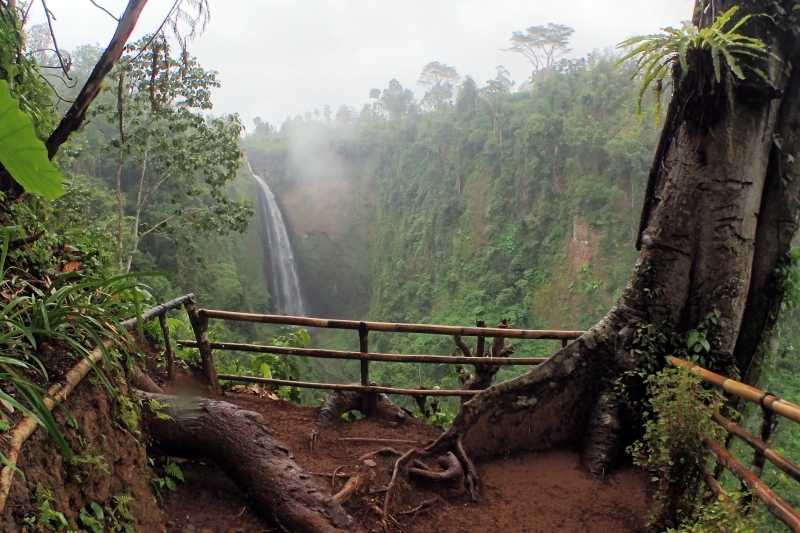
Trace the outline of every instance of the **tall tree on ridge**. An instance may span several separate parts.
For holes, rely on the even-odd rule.
[[[425,95],[421,101],[421,107],[427,110],[434,111],[440,108],[441,106],[452,102],[454,91],[458,84],[460,77],[455,68],[436,61],[427,64],[422,71],[418,83],[427,89]]]
[[[503,51],[519,53],[531,62],[535,71],[551,68],[556,65],[556,60],[570,51],[569,46],[569,39],[574,32],[573,28],[559,24],[549,23],[545,26],[532,26],[523,31],[513,31],[510,40],[511,46]]]

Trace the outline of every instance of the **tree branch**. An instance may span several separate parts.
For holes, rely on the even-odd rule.
[[[56,154],[60,146],[65,143],[73,132],[80,128],[84,121],[86,112],[99,93],[106,77],[114,67],[120,57],[147,0],[130,0],[113,36],[110,42],[75,101],[47,141],[48,156],[51,160]]]
[[[93,0],[89,0],[94,6],[103,11],[110,16],[110,17],[119,22],[119,19],[115,16],[108,10]]]

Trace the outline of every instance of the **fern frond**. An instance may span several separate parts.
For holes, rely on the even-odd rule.
[[[762,40],[737,33],[735,32],[755,15],[750,14],[743,16],[729,30],[725,29],[739,10],[739,6],[735,6],[720,15],[710,27],[701,29],[688,22],[684,22],[681,28],[665,28],[663,33],[632,37],[620,43],[617,47],[629,49],[618,62],[618,64],[633,58],[637,58],[633,76],[642,75],[642,85],[638,93],[637,116],[641,119],[641,106],[645,91],[655,81],[660,85],[669,74],[670,68],[678,61],[684,73],[689,71],[688,55],[691,50],[707,50],[711,57],[716,81],[721,84],[723,73],[723,63],[741,81],[747,76],[738,58],[747,57],[766,62],[776,57]],[[745,67],[769,83],[769,78],[761,68],[745,64]],[[656,96],[660,98],[660,90]]]

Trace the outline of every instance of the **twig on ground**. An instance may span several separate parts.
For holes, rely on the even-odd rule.
[[[319,435],[318,431],[314,430],[312,430],[310,436],[309,448],[311,453],[313,453],[314,447],[316,443],[317,439]]]
[[[436,497],[426,500],[422,502],[416,507],[412,509],[406,511],[398,512],[397,515],[404,515],[415,514],[419,511],[427,507],[431,506],[440,501],[441,497],[437,496]]]
[[[427,441],[413,440],[402,439],[380,438],[372,438],[350,437],[341,437],[336,439],[337,441],[358,442],[381,443],[388,443],[411,444],[425,444]]]
[[[358,461],[363,461],[363,460],[372,458],[377,455],[385,455],[392,456],[390,455],[400,456],[405,455],[403,454],[407,452],[400,452],[390,447],[386,447],[374,452],[370,452],[358,458]]]
[[[332,488],[335,488],[335,480],[337,473],[340,469],[344,468],[344,466],[338,466],[331,475],[331,480]]]

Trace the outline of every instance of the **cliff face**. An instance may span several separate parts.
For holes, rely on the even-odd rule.
[[[455,106],[391,121],[368,114],[349,125],[296,121],[286,123],[280,133],[248,138],[244,145],[254,170],[268,180],[281,205],[292,237],[304,292],[311,314],[322,316],[468,324],[478,317],[493,322],[506,317],[517,327],[577,329],[588,325],[604,312],[627,281],[635,258],[631,223],[637,219],[644,184],[658,130],[652,115],[637,123],[635,113],[636,89],[625,72],[615,70],[612,62],[604,60],[563,73],[551,73],[532,92],[493,96],[491,100],[462,88]],[[375,336],[375,349],[438,353],[452,350],[447,340]],[[542,355],[551,347],[541,345]]]

